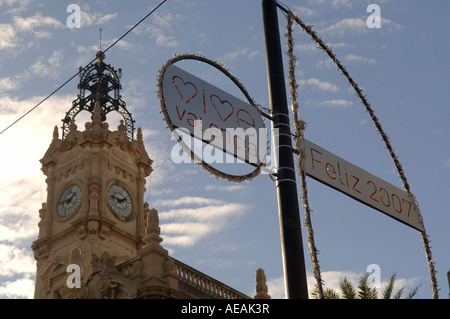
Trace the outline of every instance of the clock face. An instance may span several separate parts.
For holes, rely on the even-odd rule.
[[[76,184],[73,184],[66,189],[61,196],[58,202],[57,207],[57,211],[59,216],[63,217],[67,217],[76,211],[80,204],[81,200],[82,191],[80,186]]]
[[[112,185],[108,191],[108,202],[111,209],[119,218],[124,218],[126,219],[130,217],[132,213],[132,202],[130,197],[127,191],[123,187],[116,185]]]

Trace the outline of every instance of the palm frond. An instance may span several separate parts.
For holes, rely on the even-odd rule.
[[[377,299],[377,292],[376,288],[373,287],[372,288],[368,278],[369,276],[368,272],[360,277],[358,287],[358,297],[361,299]]]
[[[344,299],[357,299],[357,295],[356,290],[353,285],[349,280],[348,278],[344,277],[345,278],[341,278],[339,283],[341,292],[343,296]]]
[[[394,297],[394,299],[400,299],[405,287],[404,286],[400,288],[396,293]]]
[[[408,295],[407,299],[411,299],[417,294],[419,287],[420,289],[421,284],[420,284],[414,288]]]
[[[326,288],[324,291],[324,298],[327,299],[340,299],[340,297],[338,293],[334,290],[330,288]]]
[[[315,287],[313,291],[311,293],[312,298],[315,299],[320,299],[319,293],[317,287]]]
[[[382,298],[385,299],[390,299],[393,291],[396,275],[396,273],[394,272],[391,277],[389,283],[387,283],[382,292]]]
[[[334,290],[331,288],[325,288],[323,291],[324,299],[340,299],[340,297],[338,293]],[[314,299],[320,299],[320,296],[317,287],[315,287],[311,294]]]

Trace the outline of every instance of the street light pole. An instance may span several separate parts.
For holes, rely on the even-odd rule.
[[[296,178],[291,137],[289,112],[287,102],[285,82],[277,12],[276,0],[262,0],[262,6],[266,51],[268,83],[268,87],[272,120],[272,138],[274,147],[275,163],[277,170],[277,177],[276,181],[281,240],[286,294],[288,299],[308,299],[305,264],[300,221]]]

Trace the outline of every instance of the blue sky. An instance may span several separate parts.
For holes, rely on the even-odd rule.
[[[175,164],[169,156],[174,144],[166,127],[155,91],[158,71],[174,53],[198,52],[210,59],[220,61],[241,81],[258,104],[269,108],[264,39],[260,1],[168,0],[163,6],[106,54],[106,62],[123,70],[122,95],[138,126],[142,127],[147,150],[154,163],[154,171],[147,182],[146,201],[159,211],[164,246],[172,256],[249,295],[254,296],[256,268],[264,268],[268,281],[270,294],[276,298],[284,298],[282,261],[275,184],[265,174],[241,185],[210,177],[208,173],[192,163]],[[330,44],[353,78],[362,88],[394,146],[418,201],[430,239],[436,267],[441,298],[448,298],[447,272],[450,268],[448,196],[450,191],[450,150],[448,146],[450,112],[447,95],[450,70],[447,58],[450,3],[443,1],[359,1],[339,0],[303,1],[283,0],[285,4],[315,29],[325,42]],[[103,48],[108,46],[157,5],[160,1],[53,1],[14,0],[0,2],[0,129],[6,127],[93,59],[99,48],[99,28],[102,28]],[[312,220],[325,287],[336,287],[339,278],[344,275],[356,280],[372,263],[380,266],[382,282],[388,280],[393,271],[397,273],[398,283],[406,286],[406,291],[421,283],[418,298],[432,298],[427,262],[420,236],[417,231],[313,180],[308,179],[310,205],[314,211]],[[37,237],[38,209],[46,197],[45,182],[39,163],[51,140],[53,127],[58,125],[77,94],[77,77],[50,99],[0,136],[2,150],[0,180],[0,298],[29,298],[33,296],[35,264],[30,246]],[[331,62],[297,26],[294,32],[300,114],[307,123],[305,134],[307,139],[398,187],[401,183],[387,151],[367,113],[344,78]],[[239,96],[234,85],[210,67],[186,62],[177,65],[226,91]],[[371,2],[381,7],[381,29],[370,29],[364,24],[369,14],[365,10]],[[72,3],[80,5],[82,16],[80,29],[68,29],[66,7]],[[307,245],[304,241],[309,284],[313,286]],[[284,35],[285,19],[279,12],[280,32]],[[117,118],[110,118],[110,127],[115,127]],[[89,118],[79,115],[78,124]],[[233,172],[235,167],[223,167]]]

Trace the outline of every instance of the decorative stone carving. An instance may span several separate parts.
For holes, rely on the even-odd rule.
[[[97,237],[99,226],[99,222],[96,220],[89,220],[87,223],[87,228],[88,240],[90,243],[94,243],[97,241]]]
[[[42,207],[39,211],[39,213],[40,221],[38,222],[39,232],[38,238],[42,238],[42,237],[45,232],[45,217],[47,208],[47,204],[46,203],[42,203]]]
[[[81,249],[77,247],[72,249],[70,254],[69,263],[72,264],[81,265]]]
[[[43,243],[33,247],[34,257],[38,262],[37,268],[38,267],[39,269],[40,265],[40,261],[48,257],[49,255],[49,248],[47,243],[45,242]]]
[[[266,283],[266,278],[265,273],[263,269],[259,268],[256,272],[256,295],[253,297],[256,299],[269,299],[271,298],[269,294],[268,293],[268,287]]]
[[[145,209],[148,214],[147,220],[146,235],[143,240],[148,246],[152,243],[158,244],[164,240],[160,237],[159,217],[156,209],[148,209],[148,203],[145,203]]]
[[[88,236],[89,242],[94,243],[97,239],[100,224],[99,221],[99,206],[100,194],[99,196],[100,189],[100,185],[98,182],[96,177],[93,177],[89,187],[90,194],[89,195],[89,205],[88,220],[86,225]]]
[[[86,136],[93,140],[98,140],[106,138],[109,132],[108,127],[109,127],[108,123],[102,121],[102,108],[99,101],[97,100],[94,105],[94,109],[92,117],[92,122],[86,122],[85,127],[86,131],[84,132]]]
[[[96,254],[92,254],[90,262],[92,270],[87,280],[83,283],[81,288],[75,290],[69,298],[86,299],[114,299],[135,298],[137,293],[137,289],[133,284],[131,280],[119,272],[115,265],[116,257],[114,256],[111,257],[107,252],[103,252],[100,258]]]
[[[53,140],[51,141],[55,141],[58,140],[59,136],[58,127],[55,125],[53,133]]]
[[[103,239],[107,238],[110,232],[110,227],[106,225],[103,222],[100,228],[99,236],[102,240]]]
[[[90,261],[92,270],[91,273],[93,274],[97,272],[104,273],[114,272],[118,272],[116,268],[115,267],[115,262],[116,258],[115,256],[111,257],[109,255],[107,252],[103,252],[100,258],[95,254],[92,254],[91,259]]]
[[[80,225],[77,229],[78,233],[80,237],[78,238],[83,239],[87,237],[87,234],[86,227],[83,223],[83,225]]]

